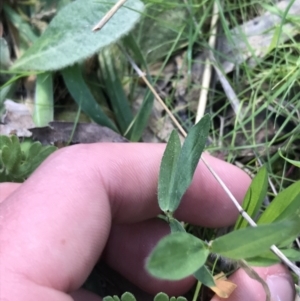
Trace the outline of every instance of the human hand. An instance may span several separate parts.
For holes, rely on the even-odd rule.
[[[160,211],[157,202],[157,182],[160,163],[165,146],[156,144],[93,144],[67,147],[51,155],[24,184],[1,184],[0,189],[0,286],[0,301],[30,301],[34,300],[53,301],[96,301],[100,298],[80,288],[104,251],[104,260],[113,268],[145,291],[154,294],[162,290],[170,295],[184,294],[195,282],[192,277],[176,282],[163,281],[152,278],[144,268],[145,259],[158,240],[170,231],[167,224],[155,218]],[[195,173],[194,180],[177,212],[177,218],[193,224],[209,227],[223,227],[234,223],[238,215],[236,209],[204,165],[200,163]],[[281,264],[272,267],[256,269],[261,276],[269,284],[274,301],[292,301],[294,293],[291,276]],[[250,181],[247,175],[237,168],[208,155],[203,154],[238,200],[242,200]],[[265,301],[265,293],[260,283],[250,278],[240,269],[230,278],[239,286],[227,301]],[[214,296],[213,301],[221,300]]]

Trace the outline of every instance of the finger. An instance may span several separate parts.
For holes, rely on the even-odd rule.
[[[16,190],[21,184],[17,183],[0,183],[0,203]]]
[[[103,161],[111,162],[104,179],[104,183],[108,190],[113,216],[114,220],[119,223],[136,222],[151,218],[157,215],[159,211],[157,203],[157,185],[159,169],[160,164],[165,145],[147,144],[140,145],[133,154],[127,154],[133,150],[132,145],[117,145],[108,152],[103,152],[102,157]],[[212,227],[220,227],[232,224],[238,216],[238,212],[222,188],[202,162],[200,162],[194,176],[192,184],[183,198],[182,204],[177,212],[177,217],[190,223]],[[236,198],[241,202],[250,183],[250,177],[238,168],[232,165],[211,156],[204,154],[206,159],[216,172],[220,176]],[[120,153],[124,154],[120,157]]]
[[[108,236],[112,218],[120,223],[141,221],[156,216],[159,211],[156,198],[157,182],[159,167],[165,145],[139,144],[97,144],[93,145],[82,145],[66,148],[49,157],[35,173],[12,195],[1,203],[1,253],[2,264],[0,274],[14,266],[15,272],[24,275],[30,280],[55,289],[67,292],[77,290],[87,277],[104,247]],[[196,173],[195,179],[183,202],[178,215],[190,222],[215,226],[231,223],[236,216],[233,212],[233,207],[226,196],[205,168],[201,164]],[[240,200],[249,182],[249,178],[236,168],[208,156],[209,161]],[[15,283],[8,283],[6,288],[13,291]],[[232,181],[230,177],[239,178],[240,182]],[[212,210],[208,214],[204,210]],[[223,221],[218,220],[221,216]]]
[[[284,266],[279,264],[270,267],[262,268],[254,268],[263,280],[265,280],[269,287],[271,294],[271,301],[293,301],[295,297],[294,287],[292,277]],[[232,275],[229,279],[238,285],[236,289],[233,293],[227,301],[266,301],[266,294],[261,284],[257,281],[251,278],[240,268],[237,272]],[[215,296],[211,301],[220,301],[225,300]]]

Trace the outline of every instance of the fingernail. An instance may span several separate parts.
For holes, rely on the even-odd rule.
[[[266,281],[269,287],[271,294],[271,300],[274,301],[294,301],[294,289],[292,285],[288,279],[284,276],[274,275],[272,275],[268,277]]]

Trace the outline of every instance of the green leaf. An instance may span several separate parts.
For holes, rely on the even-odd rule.
[[[10,143],[2,148],[2,155],[1,153],[2,158],[1,158],[4,165],[8,173],[13,173],[21,162],[22,156],[21,149],[18,137],[14,136],[10,136]]]
[[[266,167],[264,165],[259,171],[252,181],[252,182],[247,192],[243,202],[243,209],[248,213],[250,217],[255,218],[258,212],[267,193],[268,181],[268,176]],[[244,228],[248,225],[248,222],[241,216],[239,216],[237,223],[236,221],[235,229],[239,229]]]
[[[279,152],[280,156],[288,162],[297,167],[300,167],[300,161],[292,160],[285,157],[283,155],[280,149]]]
[[[4,146],[11,146],[11,141],[9,137],[4,135],[1,135],[0,138],[0,146],[1,150]]]
[[[126,293],[122,294],[121,299],[121,301],[136,301],[136,299],[133,294],[132,294],[128,292],[124,292]]]
[[[300,181],[297,181],[279,193],[274,199],[271,203],[261,215],[257,222],[259,224],[272,223],[270,222],[281,220],[290,215],[294,213],[298,209],[300,208]]]
[[[11,63],[12,63],[10,59],[10,54],[9,47],[7,42],[4,38],[0,37],[0,50],[1,48],[0,55],[0,63],[1,69],[7,68],[10,67]]]
[[[159,242],[151,253],[146,264],[147,270],[155,277],[170,280],[179,280],[191,275],[199,269],[206,261],[208,254],[208,250],[203,241],[188,233],[176,232],[178,233],[173,233],[165,237],[161,240]]]
[[[15,176],[21,179],[24,179],[28,177],[45,159],[57,149],[55,146],[48,146],[42,147],[42,149],[37,154],[33,155],[32,154],[36,152],[36,150],[37,146],[34,146],[34,148],[31,153],[29,149],[29,151],[27,159],[22,165],[20,165],[15,173]]]
[[[159,206],[162,211],[172,211],[171,208],[173,208],[172,203],[173,200],[169,198],[173,188],[174,178],[176,174],[177,163],[179,155],[180,155],[181,147],[179,136],[176,130],[173,130],[170,137],[165,150],[164,153],[161,164],[160,169],[158,185],[158,200]]]
[[[186,232],[183,226],[178,220],[174,218],[170,218],[169,221],[169,225],[172,233],[179,232]]]
[[[205,115],[196,125],[192,127],[187,136],[182,147],[180,154],[178,158],[177,165],[174,174],[171,179],[171,183],[169,186],[169,194],[165,197],[169,198],[163,202],[167,205],[167,210],[174,212],[178,207],[183,196],[187,189],[190,185],[192,181],[194,173],[206,143],[210,127],[210,115]]]
[[[176,300],[179,301],[186,301],[188,300],[184,297],[180,296],[179,298],[178,296]]]
[[[148,124],[149,118],[151,114],[154,102],[154,96],[152,92],[147,88],[144,93],[144,97],[143,101],[130,126],[125,136],[131,141],[139,141],[141,138],[144,131]],[[141,65],[148,75],[149,73],[148,66],[141,50],[137,44],[135,39],[133,35],[129,33],[129,35],[125,37],[123,41],[126,46],[126,49],[130,49],[133,55],[135,62]],[[154,84],[150,76],[146,76],[148,81],[154,86]]]
[[[30,70],[41,71],[58,70],[90,57],[104,47],[116,41],[131,30],[139,18],[144,6],[142,2],[138,0],[128,0],[107,23],[101,30],[95,32],[91,29],[97,24],[116,2],[116,0],[97,1],[93,0],[77,0],[63,7],[53,19],[43,34],[26,52],[20,59],[16,61],[13,67],[14,70]]]
[[[266,266],[270,266],[275,264],[280,263],[280,260],[273,252],[269,251],[256,257],[247,258],[247,263],[252,266],[261,266],[265,267]],[[300,252],[297,250],[290,248],[288,249],[280,249],[281,252],[290,260],[294,262],[296,261],[300,261]]]
[[[119,132],[114,124],[107,116],[102,110],[98,103],[97,103],[83,79],[80,67],[77,65],[62,70],[62,74],[66,85],[70,93],[76,102],[87,115],[91,118],[97,123],[103,126],[106,126],[117,132]]]
[[[18,35],[20,40],[24,40],[25,41],[27,45],[29,45],[37,40],[37,35],[33,32],[32,27],[18,11],[18,13],[8,5],[4,4],[6,5],[3,5],[3,10],[4,10],[7,17],[14,26],[18,31]]]
[[[191,128],[184,142],[180,153],[178,157],[178,159],[167,156],[165,159],[166,163],[162,162],[163,166],[163,175],[159,177],[159,185],[162,185],[162,181],[164,180],[161,190],[158,194],[160,208],[164,211],[174,212],[180,204],[181,199],[193,180],[194,173],[205,146],[210,126],[210,119],[209,115],[205,115],[196,125]],[[168,176],[164,174],[168,171],[172,170],[172,174]],[[176,166],[169,167],[167,167],[167,164],[176,164]],[[168,185],[167,184],[168,179],[170,181]]]
[[[169,301],[169,296],[166,294],[162,292],[158,293],[154,298],[154,301]]]
[[[113,61],[112,62],[111,54],[108,53],[108,51],[103,51],[102,55],[100,56],[101,62],[100,66],[102,67],[102,79],[103,79],[107,94],[109,95],[110,102],[117,121],[122,134],[124,134],[132,121],[133,117],[126,94],[125,95],[124,89]]]
[[[114,298],[111,296],[107,296],[103,298],[103,301],[114,301]]]
[[[268,250],[272,245],[280,242],[284,239],[292,238],[296,238],[300,231],[300,222],[299,213],[297,213],[287,219],[271,224],[263,225],[253,228],[246,228],[235,231],[220,237],[214,240],[211,245],[211,252],[216,253],[229,258],[236,259],[243,259],[260,255]]]
[[[31,143],[31,144],[28,150],[27,154],[27,158],[32,159],[39,155],[40,152],[42,151],[43,147],[41,143],[37,141],[38,142]],[[45,149],[49,147],[53,149],[53,152],[55,148],[52,147],[54,146],[49,146],[47,147],[47,146],[43,148]],[[22,145],[21,146],[22,148]]]
[[[47,73],[38,74],[37,76],[35,94],[35,98],[33,118],[34,122],[37,127],[43,127],[47,126],[50,122],[54,120],[54,105],[53,92],[52,73],[46,72]]]
[[[203,266],[198,269],[194,274],[194,277],[204,285],[208,287],[212,287],[216,285],[213,277],[211,273],[206,267],[204,264]]]

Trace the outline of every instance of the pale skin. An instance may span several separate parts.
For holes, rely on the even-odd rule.
[[[168,226],[163,222],[155,218],[160,212],[157,202],[157,182],[160,162],[165,146],[156,144],[95,144],[73,146],[61,150],[50,156],[24,184],[3,183],[0,187],[0,284],[0,301],[23,301],[41,300],[46,301],[101,301],[100,297],[85,291],[80,288],[103,252],[105,261],[120,273],[145,291],[154,294],[162,290],[171,295],[179,295],[185,293],[195,282],[191,277],[178,282],[170,282],[153,279],[144,268],[145,259],[158,240],[169,232]],[[237,217],[237,211],[222,189],[201,162],[196,171],[192,185],[188,190],[177,213],[177,218],[193,224],[209,227],[223,227],[234,223]],[[294,297],[293,283],[290,275],[284,266],[278,265],[256,270],[269,283],[274,301],[292,301]],[[251,180],[244,172],[229,164],[205,154],[207,160],[231,190],[237,199],[241,202]],[[265,301],[265,294],[260,284],[247,276],[243,271],[239,270],[230,278],[239,286],[228,301]],[[221,300],[214,296],[213,301]]]

